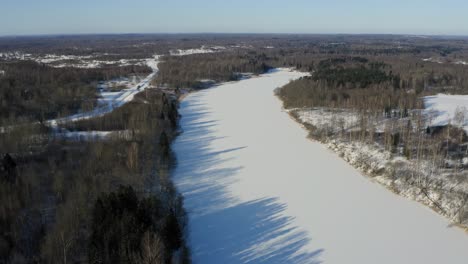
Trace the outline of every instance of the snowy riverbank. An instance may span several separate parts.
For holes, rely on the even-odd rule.
[[[281,101],[274,96],[273,90],[304,74],[285,70],[278,70],[271,73],[236,82],[231,82],[188,95],[181,103],[181,127],[183,131],[172,146],[179,164],[174,171],[174,179],[179,191],[185,196],[185,206],[189,213],[190,242],[195,263],[393,263],[465,263],[468,258],[468,236],[458,228],[448,228],[450,223],[439,215],[415,202],[398,196],[363,177],[361,173],[323,145],[307,139],[307,131],[302,128],[283,111]]]

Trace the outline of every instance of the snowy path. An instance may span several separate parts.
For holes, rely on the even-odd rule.
[[[173,147],[179,163],[174,172],[174,179],[178,188],[185,197],[185,204],[190,216],[190,240],[195,264],[266,263],[300,263],[419,264],[443,263],[452,264],[468,264],[468,235],[456,228],[449,228],[445,219],[417,203],[397,196],[366,178],[340,158],[320,144],[306,139],[307,132],[281,110],[281,102],[272,94],[275,88],[301,75],[281,70],[260,77],[229,83],[189,95],[181,104],[181,125],[183,132],[174,143]]]
[[[55,126],[58,124],[56,123],[74,121],[93,118],[102,116],[113,111],[113,110],[122,106],[128,102],[132,101],[135,95],[140,92],[145,90],[151,84],[151,80],[155,77],[158,71],[158,65],[160,56],[156,55],[153,59],[147,59],[146,64],[154,71],[139,83],[131,88],[123,90],[121,94],[117,96],[107,98],[106,104],[98,107],[91,111],[87,112],[79,113],[69,116],[62,118],[47,121],[48,125]]]

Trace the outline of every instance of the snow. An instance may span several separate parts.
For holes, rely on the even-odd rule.
[[[461,61],[456,61],[454,64],[468,65],[468,62],[464,61],[459,60]]]
[[[441,126],[449,124],[456,125],[464,128],[464,130],[468,132],[468,115],[467,111],[468,107],[468,95],[455,95],[439,94],[434,96],[428,96],[424,97],[425,111],[428,116],[430,116],[431,124],[435,126]],[[464,117],[460,116],[458,121],[455,114],[458,112],[464,113]]]
[[[134,65],[138,64],[141,65],[146,63],[146,61],[135,59],[121,59],[116,61],[112,60],[98,60],[92,59],[98,56],[105,56],[110,54],[97,54],[81,56],[71,55],[65,55],[49,54],[39,55],[27,54],[16,51],[17,52],[0,53],[0,58],[6,60],[32,60],[41,63],[46,64],[52,67],[59,68],[67,67],[84,68],[98,68],[107,65],[116,65],[123,66]]]
[[[350,130],[359,126],[359,114],[355,111],[348,109],[339,109],[317,108],[311,109],[304,109],[298,110],[298,114],[301,121],[305,123],[308,123],[317,127],[327,127],[332,132],[339,132],[341,129],[346,130]]]
[[[69,140],[82,141],[80,140],[93,141],[99,141],[107,139],[112,133],[111,131],[66,131],[68,132],[61,133],[57,133],[53,135],[54,137],[61,138]]]
[[[113,104],[117,98],[123,94],[127,90],[125,89],[130,89],[135,86],[138,86],[139,82],[139,78],[136,76],[131,76],[134,78],[128,78],[124,77],[118,78],[112,80],[98,85],[98,88],[100,97],[98,101],[98,105],[105,105]],[[119,91],[109,91],[110,88],[115,88],[117,87],[127,87]]]
[[[458,60],[454,61],[450,59],[442,58],[433,58],[432,57],[428,58],[422,59],[422,61],[427,62],[440,63],[438,64],[448,63],[446,62],[451,63],[457,65],[468,65],[468,62],[462,60]]]
[[[73,141],[102,141],[117,138],[131,139],[135,132],[138,133],[138,131],[125,130],[109,131],[69,131],[62,128],[57,132],[52,134],[52,138],[58,138]]]
[[[255,48],[251,45],[243,44],[238,44],[236,45],[232,45],[229,47],[234,48],[246,49],[250,49]]]
[[[442,64],[444,63],[438,58],[434,58],[430,57],[432,58],[426,58],[422,60],[425,62],[432,62]]]
[[[282,108],[282,104],[273,94],[274,89],[304,74],[281,69],[271,73],[236,82],[231,82],[188,95],[181,103],[181,128],[183,132],[173,144],[178,163],[173,175],[177,188],[185,196],[185,205],[189,213],[189,239],[193,254],[194,263],[322,263],[393,263],[440,263],[465,264],[468,257],[468,236],[457,228],[448,228],[449,222],[441,216],[417,203],[393,194],[381,186],[371,181],[323,145],[307,139],[307,131],[299,126]]]
[[[382,133],[390,129],[397,130],[401,127],[407,126],[409,118],[407,117],[402,118],[398,117],[399,111],[394,109],[392,112],[392,117],[386,117],[383,111],[379,114],[366,115],[360,114],[358,110],[350,109],[329,108],[321,107],[311,108],[288,109],[288,112],[293,112],[298,118],[301,123],[306,123],[322,130],[334,133],[356,131],[361,131],[361,118],[365,118],[365,120],[368,125],[368,131]],[[410,115],[417,111],[409,110],[408,113]]]
[[[213,47],[202,46],[201,48],[189,49],[181,50],[183,49],[172,50],[170,51],[170,55],[175,56],[183,56],[196,54],[200,54],[213,53],[221,51],[226,49],[225,47],[219,46],[211,46]]]
[[[0,53],[0,58],[6,60],[15,59],[19,59],[23,60],[28,58],[32,56],[31,54],[26,54],[16,51],[14,52],[8,52]]]
[[[46,124],[55,128],[61,123],[88,119],[102,116],[111,112],[116,109],[133,100],[134,96],[139,93],[150,87],[152,79],[155,77],[159,70],[158,66],[161,56],[159,55],[154,55],[154,57],[146,59],[142,62],[154,71],[137,84],[133,84],[125,80],[121,80],[110,82],[116,85],[124,84],[131,87],[117,92],[100,91],[101,98],[98,101],[98,106],[91,111],[79,113],[65,117],[50,120],[46,121]],[[0,127],[0,133],[4,133],[12,127]],[[109,84],[101,84],[101,88],[106,88]],[[63,137],[67,138],[67,134],[62,134]],[[0,53],[0,57],[5,55],[4,53]]]
[[[382,185],[404,197],[417,201],[428,206],[440,214],[458,223],[466,201],[465,197],[468,192],[468,182],[460,179],[466,178],[468,174],[464,172],[460,172],[455,178],[453,170],[441,168],[433,163],[431,160],[423,159],[419,162],[415,160],[409,160],[402,155],[391,153],[382,146],[376,143],[372,144],[356,141],[348,141],[337,138],[326,140],[326,146],[335,152],[347,162]],[[419,186],[413,182],[421,180],[426,192],[423,192]],[[446,163],[455,163],[455,160],[446,160]],[[466,222],[462,223],[466,228]],[[426,196],[427,192],[431,198]],[[443,211],[439,210],[443,207]]]
[[[56,119],[47,121],[48,124],[55,127],[58,123],[72,121],[76,121],[80,120],[93,118],[101,116],[111,112],[115,109],[120,107],[129,102],[133,100],[134,96],[138,93],[143,91],[151,85],[151,81],[155,76],[159,70],[158,69],[158,65],[160,57],[159,55],[155,55],[154,58],[148,59],[146,60],[146,64],[154,71],[150,74],[139,83],[130,88],[122,90],[121,92],[115,93],[103,93],[104,98],[100,100],[100,106],[91,111],[87,112],[80,113],[63,118]]]

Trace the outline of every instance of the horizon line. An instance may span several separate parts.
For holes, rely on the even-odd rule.
[[[101,33],[49,33],[27,34],[0,34],[0,38],[30,37],[45,37],[76,36],[103,36],[134,35],[288,35],[333,36],[333,35],[338,36],[392,36],[437,37],[468,37],[468,34],[428,34],[406,33],[339,33],[335,32],[325,33],[307,33],[293,32],[289,33],[285,32],[130,32],[108,33],[103,32]]]

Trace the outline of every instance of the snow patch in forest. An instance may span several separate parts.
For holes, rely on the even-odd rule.
[[[451,59],[443,58],[435,58],[432,57],[428,58],[422,59],[422,61],[427,62],[431,62],[440,64],[449,63],[457,65],[468,65],[468,62],[467,62],[463,60],[455,60],[455,61]]]
[[[327,108],[323,107],[313,108],[289,109],[286,111],[291,111],[298,117],[300,122],[309,124],[331,133],[348,132],[361,130],[361,121],[365,126],[368,132],[373,132],[382,133],[386,131],[395,131],[400,127],[408,125],[408,118],[398,116],[401,112],[395,109],[389,112],[389,116],[385,116],[385,113],[369,115],[367,115],[356,110],[350,109]],[[411,114],[413,112],[409,110],[407,114]]]
[[[100,97],[98,100],[99,105],[111,104],[128,89],[138,85],[141,80],[141,78],[137,76],[132,76],[131,78],[123,77],[114,79],[107,82],[100,83],[98,86],[98,90]],[[122,89],[119,91],[111,91],[120,88]]]
[[[443,64],[443,61],[437,58],[435,58],[429,57],[431,58],[427,58],[423,59],[423,61],[428,62],[432,62],[436,63]]]
[[[93,59],[97,57],[109,55],[105,53],[103,54],[83,55],[85,56],[69,55],[45,54],[40,54],[36,55],[24,53],[16,51],[14,52],[0,53],[0,59],[7,60],[31,60],[40,63],[46,64],[51,67],[60,68],[68,67],[81,68],[97,68],[110,65],[124,66],[135,65],[144,65],[148,64],[149,59],[131,59],[109,60],[99,60]]]
[[[238,44],[236,45],[232,45],[229,47],[233,48],[248,49],[253,49],[254,47],[252,45],[248,44]]]
[[[69,131],[65,130],[52,134],[52,137],[65,140],[76,141],[99,141],[108,140],[114,138],[120,138],[131,139],[134,132],[129,130],[109,131]]]
[[[331,132],[338,132],[343,129],[344,130],[349,130],[358,126],[359,122],[359,116],[357,112],[350,110],[346,110],[323,108],[314,108],[310,109],[302,109],[297,111],[297,113],[301,121],[301,122],[310,124],[319,127],[323,127],[328,126]]]
[[[15,52],[6,52],[0,53],[0,59],[7,60],[11,60],[15,59],[22,60],[28,59],[32,57],[32,54],[27,54],[17,51],[13,51]]]
[[[226,48],[227,47],[219,46],[213,46],[209,47],[205,46],[200,47],[202,48],[186,49],[184,49],[170,50],[170,55],[175,56],[184,56],[196,54],[202,54],[213,53],[225,50]]]
[[[82,140],[89,141],[98,141],[106,139],[113,132],[109,131],[69,131],[65,132],[53,134],[53,137],[58,138],[67,139],[65,140],[84,141]]]

